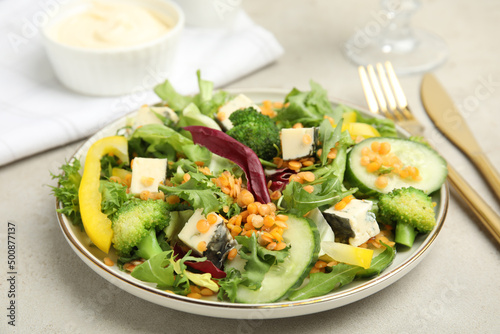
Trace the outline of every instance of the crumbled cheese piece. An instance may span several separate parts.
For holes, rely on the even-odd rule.
[[[243,94],[240,94],[219,108],[217,115],[218,119],[225,129],[226,130],[232,129],[233,125],[229,118],[230,115],[237,110],[244,109],[251,107],[255,108],[256,110],[260,112],[260,108],[256,105],[255,105],[253,101]]]
[[[158,186],[165,181],[167,168],[167,159],[145,158],[134,158],[132,165],[132,175],[130,192],[134,194],[139,194],[143,191],[158,192]]]
[[[288,160],[300,158],[304,157],[309,156],[313,153],[314,147],[314,143],[315,133],[314,128],[287,128],[281,130],[281,142],[283,159]]]

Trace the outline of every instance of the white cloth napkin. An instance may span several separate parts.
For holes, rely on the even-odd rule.
[[[53,7],[44,7],[50,2],[5,0],[0,2],[0,51],[0,166],[37,153],[81,139],[89,136],[105,125],[146,103],[154,103],[160,99],[151,91],[138,91],[126,96],[106,98],[83,96],[70,91],[61,85],[55,77],[40,41],[40,28],[52,11],[57,9],[52,1]],[[200,69],[204,79],[213,81],[216,87],[220,87],[251,73],[271,63],[283,54],[283,48],[271,33],[256,24],[242,11],[231,29],[206,29],[186,27],[181,40],[173,72],[169,78],[177,90],[184,94],[197,93],[196,69]]]

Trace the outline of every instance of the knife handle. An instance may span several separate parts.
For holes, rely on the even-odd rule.
[[[500,174],[498,173],[484,153],[480,152],[471,155],[471,159],[483,175],[488,184],[496,195],[498,200],[500,200]]]
[[[485,228],[489,231],[499,245],[500,243],[500,216],[488,206],[472,187],[448,164],[448,178],[451,184],[457,192],[470,208]]]

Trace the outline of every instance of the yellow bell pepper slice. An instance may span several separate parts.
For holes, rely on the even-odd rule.
[[[103,252],[108,253],[113,235],[111,225],[111,221],[105,214],[101,212],[101,194],[99,190],[100,182],[101,163],[100,161],[102,157],[110,153],[115,155],[125,163],[129,163],[128,150],[128,143],[126,138],[122,136],[112,136],[103,138],[92,144],[88,151],[85,159],[84,170],[79,189],[79,203],[82,220],[86,233],[94,244]]]
[[[354,111],[347,111],[349,112],[344,112],[342,115],[343,120],[343,124],[349,123],[353,123],[356,122],[357,118],[357,113]]]
[[[369,268],[372,260],[374,251],[369,249],[356,247],[346,244],[339,243],[330,241],[322,241],[321,244],[321,249],[325,252],[328,257],[327,261],[328,260],[333,260],[344,263],[360,266],[366,269]]]
[[[380,137],[380,133],[372,126],[365,123],[353,122],[351,123],[347,123],[343,124],[342,128],[342,132],[346,130],[350,133],[351,137],[355,138],[359,136],[361,136],[365,138],[376,137]]]
[[[123,180],[125,180],[128,175],[132,173],[131,172],[121,168],[114,167],[113,169],[112,167],[112,176],[114,176],[118,177]]]

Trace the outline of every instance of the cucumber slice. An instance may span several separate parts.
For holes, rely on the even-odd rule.
[[[300,286],[311,270],[318,258],[318,254],[320,249],[320,240],[319,233],[314,223],[310,219],[290,216],[287,222],[289,227],[283,234],[285,241],[291,246],[289,250],[289,255],[284,262],[272,266],[263,279],[261,288],[257,290],[252,290],[244,286],[239,286],[236,297],[236,301],[242,303],[247,303],[256,304],[273,302],[285,297],[288,291],[293,288]]]
[[[424,144],[405,139],[376,137],[363,140],[352,148],[348,155],[347,165],[345,178],[350,187],[358,187],[360,193],[369,196],[374,196],[380,193],[387,193],[397,188],[407,187],[411,186],[421,190],[428,194],[440,189],[447,176],[447,165],[445,160],[435,151]],[[422,178],[419,182],[408,178],[402,179],[400,176],[393,173],[386,174],[389,182],[385,188],[381,189],[376,187],[375,182],[379,175],[376,173],[371,173],[366,170],[366,167],[361,165],[361,152],[365,147],[369,147],[373,141],[384,142],[389,142],[391,146],[391,152],[395,154],[405,166],[413,166],[418,168]]]

